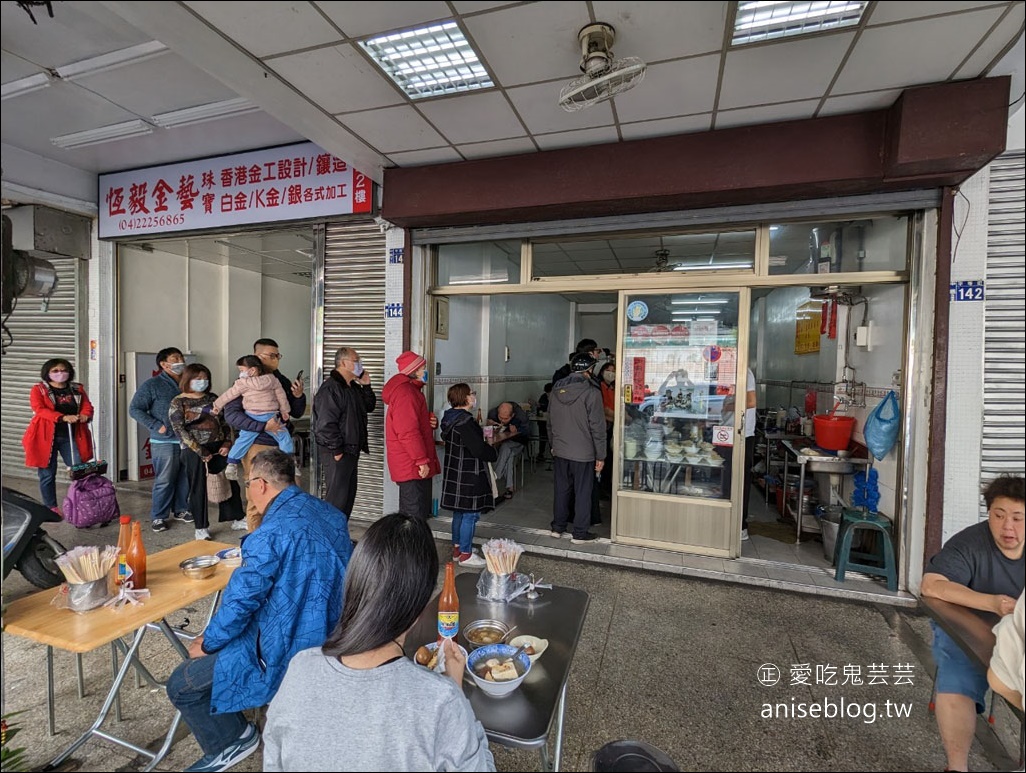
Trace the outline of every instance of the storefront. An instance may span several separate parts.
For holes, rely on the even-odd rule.
[[[861,428],[869,412],[893,389],[902,408],[902,432],[895,449],[874,465],[881,511],[891,517],[903,588],[924,528],[930,415],[922,398],[935,385],[931,365],[938,236],[946,186],[964,178],[999,152],[1005,140],[1000,88],[985,81],[958,85],[959,96],[980,101],[979,124],[971,134],[949,126],[925,144],[913,127],[939,120],[953,85],[910,90],[888,111],[674,137],[521,157],[387,172],[383,217],[408,228],[431,300],[413,311],[443,384],[452,371],[436,350],[477,350],[488,406],[500,399],[523,400],[509,384],[541,379],[559,362],[494,378],[494,365],[511,362],[510,339],[489,333],[453,344],[453,334],[502,307],[509,318],[538,316],[543,296],[579,303],[610,303],[616,322],[615,350],[617,367],[611,538],[613,542],[731,558],[747,555],[741,539],[744,477],[729,472],[744,469],[744,411],[737,408],[754,370],[759,409],[781,409],[784,434],[798,434],[794,420],[838,407]],[[524,322],[528,352],[568,351],[577,327],[566,328],[557,312],[548,325]],[[814,498],[825,504],[851,503],[852,484],[845,473],[816,475]],[[447,336],[438,341],[439,304],[447,311]],[[763,480],[772,484],[775,460],[763,458]],[[460,308],[481,310],[461,319]],[[430,184],[432,197],[416,196]]]
[[[123,476],[136,481],[152,474],[146,433],[126,414],[135,387],[153,373],[155,352],[169,345],[183,349],[189,361],[203,362],[210,368],[215,392],[231,385],[236,357],[250,353],[256,338],[272,338],[280,344],[282,372],[303,379],[309,398],[333,366],[334,350],[343,345],[357,346],[368,368],[380,373],[384,364],[385,236],[373,216],[376,191],[368,177],[309,142],[268,149],[100,176],[100,238],[117,240],[115,263],[118,395],[119,467]],[[358,511],[376,516],[382,511],[382,417],[372,416],[373,453],[362,461]],[[309,452],[309,410],[297,424],[299,461],[310,466],[304,483],[316,490],[316,454]]]

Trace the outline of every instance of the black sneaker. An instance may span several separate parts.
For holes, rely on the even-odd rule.
[[[592,533],[588,532],[584,536],[580,537],[571,537],[571,544],[588,544],[598,539],[598,536]]]
[[[184,512],[174,513],[172,517],[174,520],[183,522],[188,523],[194,523],[194,516],[188,511],[182,511]]]
[[[162,532],[167,530],[168,526],[165,519],[152,519],[152,531],[157,532]]]

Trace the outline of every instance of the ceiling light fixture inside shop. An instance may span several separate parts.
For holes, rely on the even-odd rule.
[[[858,24],[869,2],[848,2],[844,0],[834,0],[827,2],[739,2],[736,12],[732,45],[742,45],[777,38],[801,35],[853,26]]]

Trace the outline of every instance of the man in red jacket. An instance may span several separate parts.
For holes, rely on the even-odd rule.
[[[426,400],[422,390],[427,382],[427,366],[424,357],[407,350],[396,359],[400,372],[389,380],[382,391],[382,399],[387,407],[385,422],[386,457],[390,475],[399,487],[399,511],[424,520],[431,516],[432,477],[441,473],[434,445],[433,430],[437,425],[437,419],[428,412]]]

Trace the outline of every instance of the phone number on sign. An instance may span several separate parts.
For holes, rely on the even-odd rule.
[[[175,215],[150,216],[122,219],[118,221],[118,227],[120,231],[161,227],[176,225],[183,225],[185,222],[185,215],[180,213]]]

